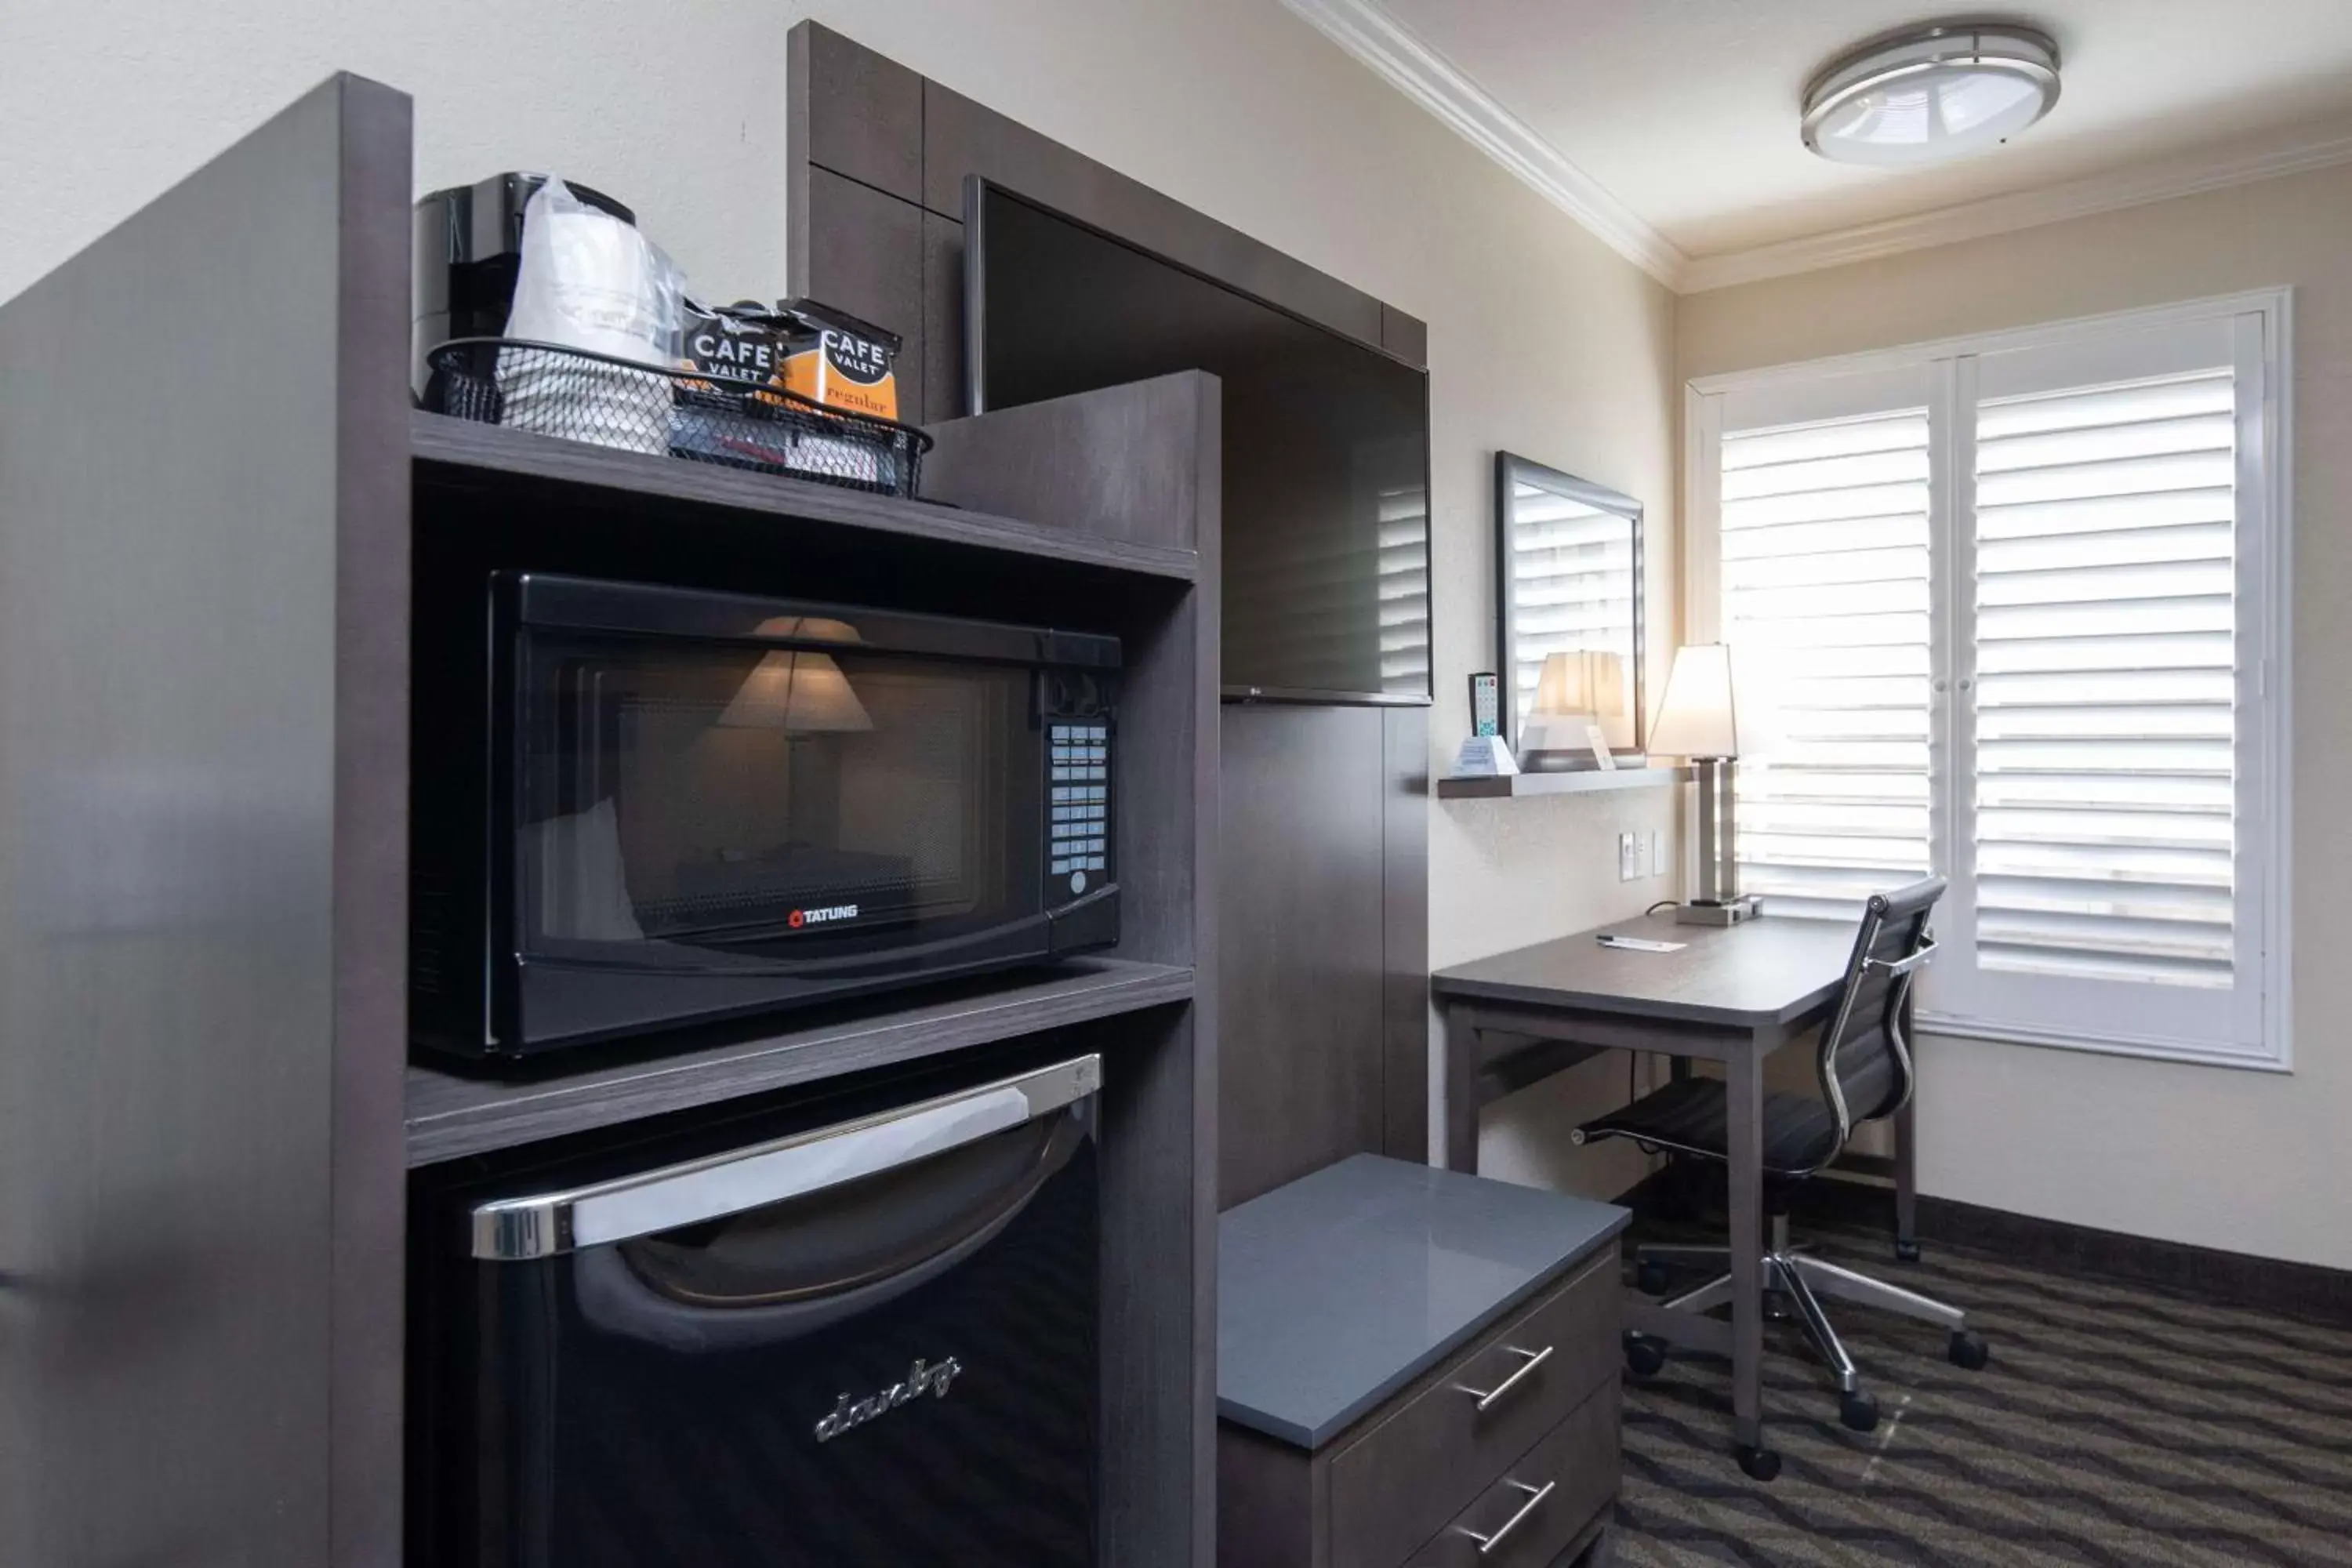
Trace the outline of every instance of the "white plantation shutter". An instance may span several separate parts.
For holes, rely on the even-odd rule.
[[[1985,401],[1977,414],[1974,884],[1978,967],[2212,989],[2233,984],[2235,384],[2228,364],[2199,374],[2133,384]]]
[[[1427,490],[1423,486],[1383,488],[1378,494],[1378,572],[1380,660],[1382,691],[1424,693],[1429,687],[1430,654]]]
[[[1743,881],[1774,913],[1853,920],[1864,895],[1937,868],[1952,882],[1934,921],[1944,950],[1919,988],[1922,1022],[1945,1033],[2269,1067],[2287,1061],[2285,796],[2285,296],[2275,293],[1904,352],[1869,362],[1765,373],[1717,393],[1696,385],[1693,568],[1704,591],[1695,629],[1728,640],[1743,665],[1762,668],[1785,735],[1769,753],[1739,763],[1738,846]]]
[[[1512,735],[1522,736],[1546,657],[1554,652],[1633,647],[1633,545],[1625,516],[1533,485],[1517,483],[1513,490],[1510,584],[1513,668],[1509,673]]]
[[[1740,659],[1743,684],[1760,678],[1769,694],[1780,739],[1767,757],[1744,762],[1736,769],[1737,849],[1743,890],[1765,896],[1776,912],[1853,919],[1870,892],[1898,886],[1927,872],[1930,837],[1930,477],[1928,411],[1924,407],[1794,426],[1725,433],[1721,439],[1720,528],[1721,632]]]

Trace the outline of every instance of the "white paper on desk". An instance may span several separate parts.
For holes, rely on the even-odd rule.
[[[1604,934],[1598,939],[1602,946],[1647,952],[1663,953],[1682,950],[1686,944],[1683,942],[1612,934]]]

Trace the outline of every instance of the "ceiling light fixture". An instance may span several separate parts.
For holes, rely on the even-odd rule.
[[[1833,161],[1879,166],[1906,166],[1949,161],[1989,150],[2043,118],[2060,96],[2059,55],[2053,39],[2034,28],[2015,25],[1951,23],[1908,30],[1862,45],[1826,67],[1806,89],[1801,131],[1807,147]]]

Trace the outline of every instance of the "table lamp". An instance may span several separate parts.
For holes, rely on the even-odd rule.
[[[1678,923],[1731,926],[1758,913],[1757,900],[1738,892],[1733,766],[1742,749],[1743,728],[1754,742],[1754,717],[1743,713],[1737,696],[1730,649],[1726,644],[1689,645],[1677,649],[1650,740],[1651,752],[1685,755],[1694,763],[1698,784],[1700,896],[1675,912]]]
[[[1584,733],[1588,727],[1622,717],[1626,709],[1622,658],[1614,652],[1588,649],[1551,653],[1543,660],[1522,746],[1523,760],[1532,771],[1567,771],[1601,765]],[[1567,728],[1575,743],[1563,747],[1549,743],[1556,728]]]

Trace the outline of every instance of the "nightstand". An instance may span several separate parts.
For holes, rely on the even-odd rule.
[[[1620,1481],[1621,1279],[1616,1239],[1630,1216],[1617,1206],[1361,1154],[1228,1211],[1220,1220],[1218,1563],[1223,1568],[1541,1568],[1606,1559],[1608,1522]]]

